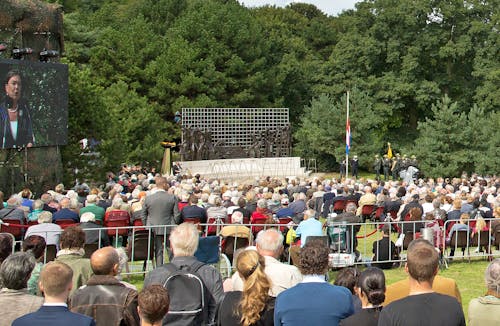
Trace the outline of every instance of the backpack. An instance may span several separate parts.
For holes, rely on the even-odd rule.
[[[170,299],[170,303],[169,310],[163,321],[163,325],[204,325],[208,324],[208,290],[203,281],[197,272],[205,264],[201,262],[196,262],[190,266],[186,265],[177,266],[171,263],[165,265],[169,275],[163,285],[168,291]]]

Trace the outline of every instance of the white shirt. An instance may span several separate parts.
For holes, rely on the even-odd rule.
[[[10,121],[10,126],[13,139],[16,140],[17,138],[18,123],[17,119],[16,121]]]
[[[264,256],[265,262],[265,272],[271,282],[271,287],[269,291],[269,295],[275,297],[280,293],[287,289],[292,287],[301,282],[303,277],[298,268],[293,265],[285,264],[280,262],[273,257],[268,256]],[[235,273],[232,277],[234,291],[243,291],[243,282],[238,273]]]

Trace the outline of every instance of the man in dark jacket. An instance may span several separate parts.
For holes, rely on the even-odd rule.
[[[163,227],[155,227],[151,229],[155,234],[155,250],[156,266],[163,264],[164,249],[168,244],[168,240],[171,228],[163,225],[174,225],[180,222],[180,215],[178,207],[177,198],[173,195],[167,192],[168,188],[168,180],[164,177],[157,177],[155,180],[156,187],[150,195],[146,196],[143,208],[143,224],[149,226],[155,226],[159,225]]]
[[[193,266],[200,263],[194,255],[198,247],[198,242],[199,238],[198,231],[195,225],[191,223],[182,223],[171,232],[170,239],[170,243],[174,256],[171,261],[178,269],[182,266]],[[217,306],[222,300],[224,295],[221,276],[218,270],[209,265],[202,265],[196,272],[204,284],[208,291],[208,324],[214,321]],[[164,285],[171,273],[171,269],[167,267],[169,263],[156,268],[147,275],[144,281],[144,287],[154,284],[159,284]],[[172,303],[176,301],[176,297],[171,294],[170,300]]]
[[[124,285],[115,277],[118,273],[119,267],[119,257],[116,251],[113,247],[106,247],[98,250],[91,256],[91,264],[94,274],[89,280],[86,286],[83,286],[74,293],[70,301],[70,307],[71,311],[83,314],[91,317],[96,321],[96,325],[139,325],[140,321],[137,309],[137,291],[129,288]]]

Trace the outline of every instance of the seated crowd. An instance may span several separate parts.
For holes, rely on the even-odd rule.
[[[0,210],[0,225],[20,229],[23,252],[10,254],[13,250],[12,237],[0,235],[0,285],[0,301],[5,303],[7,313],[0,324],[26,325],[36,320],[36,324],[119,325],[335,325],[409,325],[426,323],[430,325],[465,325],[460,294],[454,281],[438,275],[439,250],[434,247],[441,237],[452,243],[454,235],[465,229],[470,237],[487,230],[493,242],[500,236],[500,179],[474,177],[469,179],[443,180],[428,180],[413,184],[396,181],[334,180],[315,178],[308,180],[266,178],[227,184],[219,180],[139,174],[123,169],[117,178],[110,173],[105,188],[91,188],[82,183],[66,191],[62,184],[34,199],[28,188],[10,197]],[[108,232],[101,227],[133,226],[152,229],[156,268],[146,274],[142,293],[120,278],[124,250],[108,245],[126,246],[131,235]],[[339,273],[334,286],[328,281],[329,259],[332,247],[319,239],[326,233],[330,241],[338,241],[337,251],[351,252],[361,261],[357,238],[362,222],[368,219],[379,222],[382,237],[373,242],[372,266],[361,272],[356,269],[346,269]],[[223,236],[223,249],[233,261],[235,273],[223,282],[220,272],[195,258],[200,236],[213,235]],[[500,259],[492,260],[489,244],[477,250],[485,250],[492,261],[487,270],[487,295],[474,301],[473,309],[490,309],[498,315],[499,299]],[[398,232],[406,238],[408,279],[386,286],[383,269],[392,268],[401,250],[390,239],[391,232]],[[45,264],[44,254],[49,246],[56,247],[55,261]],[[414,239],[421,229],[433,229],[431,239]],[[85,252],[85,244],[98,244],[89,259]],[[486,316],[469,313],[470,323],[477,322]],[[291,255],[293,264],[286,263],[287,251]],[[7,308],[21,305],[22,309]],[[167,255],[169,263],[162,263]]]

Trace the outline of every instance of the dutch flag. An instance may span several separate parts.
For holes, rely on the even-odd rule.
[[[346,126],[346,155],[349,155],[349,153],[351,145],[351,130],[349,116],[347,117]]]

